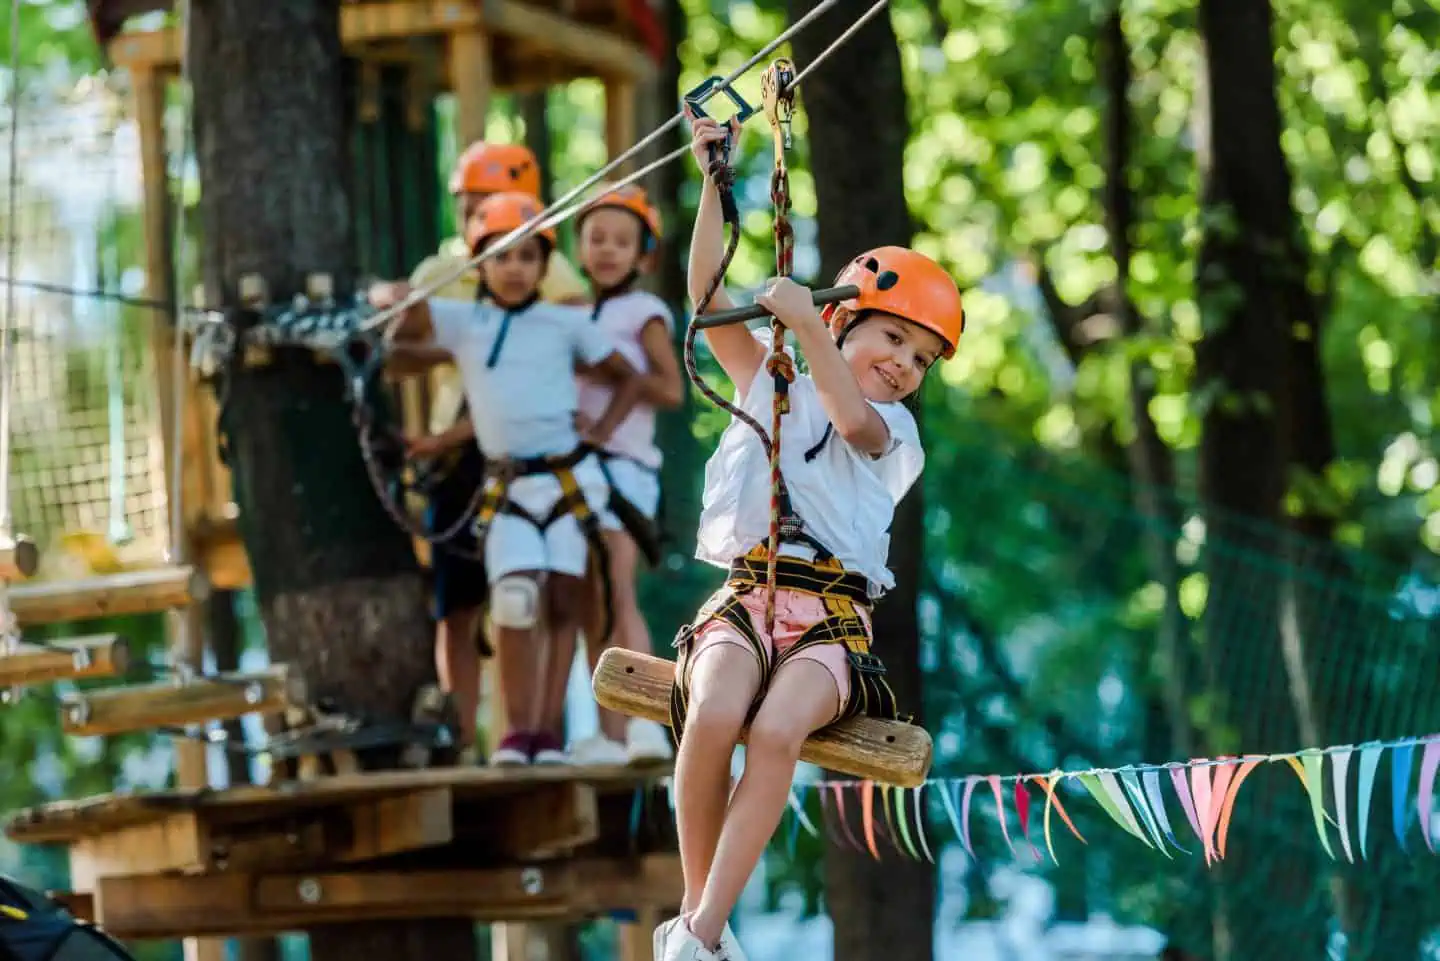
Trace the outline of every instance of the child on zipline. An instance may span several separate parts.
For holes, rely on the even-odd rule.
[[[461,525],[455,536],[429,550],[436,629],[435,656],[441,687],[452,696],[458,718],[458,747],[476,757],[477,715],[482,684],[482,659],[491,653],[479,619],[489,592],[484,563],[470,557],[479,550],[465,515],[484,480],[484,461],[474,441],[474,431],[463,398],[463,390],[452,364],[444,364],[430,374],[430,415],[427,435],[411,439],[409,455],[439,464],[438,478],[429,493],[425,519],[427,530],[433,537]],[[480,278],[473,268],[455,274],[472,256],[466,230],[482,201],[497,192],[518,191],[540,200],[541,172],[534,154],[523,145],[474,142],[459,156],[448,184],[455,201],[458,235],[444,242],[437,253],[420,262],[410,276],[411,287],[425,287],[446,277],[453,278],[434,292],[440,298],[473,301]],[[539,288],[541,299],[551,303],[582,303],[588,298],[582,281],[561,250],[552,250]]]
[[[855,715],[896,716],[894,697],[870,648],[870,606],[895,581],[887,566],[888,532],[896,505],[920,475],[924,460],[915,420],[901,402],[916,391],[934,362],[952,355],[965,321],[955,281],[932,260],[907,248],[881,247],[856,256],[835,281],[859,287],[858,297],[816,312],[809,290],[787,279],[774,280],[756,300],[792,333],[810,368],[790,386],[780,453],[782,526],[772,635],[766,625],[766,574],[771,492],[769,463],[751,426],[732,418],[706,468],[697,558],[730,570],[726,583],[680,633],[671,721],[680,740],[675,773],[676,808],[685,888],[681,915],[655,929],[654,945],[657,961],[745,961],[726,921],[783,815],[802,744],[817,729]],[[704,331],[711,351],[735,387],[737,407],[768,426],[775,387],[767,366],[770,340],[737,325]],[[689,291],[697,305],[721,266],[723,239],[720,195],[707,172],[694,228],[689,263]],[[692,151],[705,171],[710,147],[739,131],[693,117]],[[747,722],[749,727],[743,776],[730,794],[730,757]],[[721,310],[733,304],[722,287],[708,306]]]
[[[610,508],[603,517],[609,565],[609,599],[594,593],[585,633],[592,672],[604,648],[611,644],[647,654],[652,653],[651,639],[636,596],[636,569],[642,543],[652,553],[658,550],[661,452],[655,441],[656,409],[679,407],[685,386],[673,345],[673,316],[662,299],[636,287],[643,271],[651,267],[662,232],[659,215],[640,186],[626,186],[601,195],[576,218],[580,267],[595,291],[591,317],[641,375],[642,399],[599,452],[611,489]],[[571,745],[572,760],[580,764],[617,764],[665,761],[672,757],[670,737],[662,724],[600,709],[600,734]],[[587,374],[580,377],[580,411],[583,420],[599,418],[608,405],[613,392],[609,385]],[[608,642],[604,635],[607,603],[613,627]]]
[[[579,601],[591,549],[600,545],[599,513],[608,501],[608,485],[592,448],[602,446],[628,414],[641,392],[641,380],[583,308],[539,303],[538,288],[555,241],[554,229],[543,229],[481,264],[478,297],[473,301],[432,298],[408,309],[392,330],[394,342],[436,346],[453,357],[461,376],[479,450],[485,459],[486,494],[475,519],[490,587],[490,618],[496,632],[507,729],[490,758],[494,765],[566,762],[562,738],[564,690],[550,682],[557,673],[569,675],[583,606]],[[476,253],[540,214],[540,204],[526,194],[495,193],[481,204],[471,222],[470,240]],[[612,385],[610,403],[582,436],[576,426],[578,402],[577,367]],[[407,284],[372,287],[371,302],[382,309],[400,301],[410,292]]]

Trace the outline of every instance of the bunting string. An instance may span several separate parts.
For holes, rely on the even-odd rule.
[[[1440,841],[1440,819],[1435,818],[1436,778],[1440,771],[1440,733],[1426,736],[1314,748],[1287,753],[1196,758],[1188,761],[1025,774],[936,777],[911,790],[866,781],[821,779],[796,783],[792,788],[785,821],[777,835],[793,853],[801,832],[878,860],[892,854],[935,863],[936,838],[950,834],[973,858],[975,829],[988,818],[1012,856],[1057,863],[1056,836],[1066,832],[1082,845],[1087,844],[1065,804],[1088,798],[1121,830],[1164,858],[1198,854],[1211,866],[1225,858],[1237,796],[1256,771],[1280,763],[1293,772],[1305,793],[1319,845],[1331,860],[1353,864],[1368,859],[1372,808],[1383,759],[1390,758],[1391,830],[1402,852],[1416,830],[1430,855]],[[981,798],[990,811],[980,814]]]

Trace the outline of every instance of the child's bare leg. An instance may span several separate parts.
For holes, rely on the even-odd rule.
[[[604,531],[609,563],[610,603],[613,620],[610,637],[605,639],[606,615],[606,600],[603,580],[596,570],[591,579],[591,590],[586,593],[592,600],[587,609],[585,633],[587,649],[592,675],[602,653],[608,647],[619,647],[648,654],[652,652],[649,631],[639,608],[635,580],[639,549],[625,531]],[[627,718],[618,712],[600,708],[598,712],[601,731],[609,740],[625,742]]]
[[[731,758],[750,705],[760,685],[760,668],[753,653],[738,643],[711,641],[698,651],[691,666],[687,716],[675,766],[676,816],[685,889],[681,912],[693,911],[700,902],[725,819],[729,797]]]
[[[837,713],[837,687],[830,672],[821,662],[799,656],[778,669],[748,734],[744,772],[726,815],[704,890],[690,918],[690,928],[707,946],[717,944],[729,916],[783,815],[803,741],[815,730],[831,722]],[[690,887],[687,873],[687,897]]]
[[[585,584],[583,579],[569,575],[550,573],[546,589],[546,602],[549,619],[549,638],[543,667],[545,690],[541,728],[559,737],[564,728],[564,709],[570,674],[574,659],[578,632],[583,609],[579,600],[584,596]]]
[[[541,686],[542,669],[539,639],[543,572],[531,570],[506,574],[495,581],[491,593],[490,616],[496,633],[495,637],[506,720],[507,733],[533,732],[541,726],[544,692]]]
[[[451,695],[458,717],[460,747],[468,747],[475,742],[477,734],[477,717],[481,684],[481,666],[476,638],[480,608],[464,608],[450,613],[438,623],[435,654],[437,673],[442,689]]]

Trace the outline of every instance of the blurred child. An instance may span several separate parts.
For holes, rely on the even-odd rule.
[[[655,441],[656,408],[677,408],[683,399],[684,383],[673,345],[674,320],[663,300],[635,286],[643,271],[651,266],[661,234],[660,214],[648,203],[643,187],[627,186],[604,194],[585,208],[576,220],[581,268],[595,290],[591,318],[640,374],[641,400],[599,452],[611,489],[611,501],[604,522],[609,568],[609,597],[601,590],[592,593],[592,613],[586,620],[587,645],[592,671],[605,646],[612,644],[647,654],[652,653],[651,638],[636,595],[636,564],[643,545],[647,554],[658,554],[661,452]],[[669,734],[661,724],[600,709],[600,734],[571,746],[575,763],[608,764],[664,762],[672,757]],[[581,419],[597,419],[609,404],[614,389],[603,382],[582,374],[580,386]],[[613,627],[608,640],[603,632],[608,618]]]
[[[460,371],[479,449],[485,459],[485,497],[477,516],[490,592],[490,620],[495,629],[507,729],[490,758],[495,765],[565,762],[562,738],[565,687],[581,616],[580,598],[590,550],[599,537],[599,516],[609,491],[593,448],[603,445],[632,408],[641,390],[640,378],[583,309],[539,302],[539,286],[555,241],[554,231],[545,229],[481,264],[476,301],[431,298],[408,309],[392,331],[394,342],[432,345],[449,353]],[[481,204],[471,222],[471,240],[477,253],[539,214],[539,204],[525,193],[494,194]],[[582,437],[577,428],[577,367],[612,385],[612,400]],[[373,289],[371,302],[382,309],[405,298],[409,286],[394,283]]]
[[[462,524],[461,530],[444,545],[430,549],[434,615],[437,623],[436,666],[441,685],[452,697],[459,719],[459,743],[467,752],[473,750],[482,681],[482,658],[491,654],[480,619],[489,589],[484,564],[465,555],[478,552],[477,542],[463,518],[484,478],[484,460],[475,442],[460,380],[453,365],[447,363],[434,369],[430,375],[429,435],[411,441],[410,456],[441,462],[438,479],[430,491],[426,511],[426,529],[433,536]],[[435,291],[435,296],[462,302],[475,299],[480,275],[473,267],[453,276],[471,258],[473,245],[465,233],[483,199],[499,192],[518,191],[539,200],[542,173],[532,152],[522,145],[475,142],[459,156],[450,179],[450,192],[455,198],[459,234],[442,243],[439,251],[419,264],[409,278],[413,288],[425,287],[448,276],[454,277]],[[583,281],[561,251],[553,248],[539,288],[541,299],[553,303],[583,304],[589,300]]]
[[[655,929],[655,957],[661,961],[745,961],[726,920],[781,819],[803,741],[815,731],[854,715],[895,716],[897,710],[881,664],[871,652],[870,605],[895,582],[887,566],[888,532],[896,505],[919,476],[924,460],[916,423],[901,401],[916,391],[933,363],[952,354],[963,329],[964,312],[955,282],[936,263],[907,248],[883,247],[861,253],[842,270],[835,285],[856,284],[858,297],[817,313],[809,291],[788,279],[774,280],[757,300],[792,333],[810,368],[791,384],[780,454],[785,525],[781,536],[773,633],[767,629],[765,586],[771,486],[767,455],[752,428],[733,418],[707,466],[696,557],[729,570],[727,582],[680,633],[672,722],[680,739],[675,776],[675,796],[685,888],[681,915]],[[770,339],[736,325],[704,331],[710,350],[735,387],[737,407],[768,426],[775,385],[766,370]],[[721,264],[723,240],[719,193],[707,174],[693,234],[689,265],[689,293],[698,302]],[[709,147],[739,132],[706,119],[693,119],[692,150],[704,171]],[[742,728],[749,723],[744,774],[730,795],[730,762]],[[719,311],[733,304],[722,288],[709,306]]]

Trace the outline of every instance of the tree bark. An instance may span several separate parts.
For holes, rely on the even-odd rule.
[[[1195,395],[1204,406],[1199,458],[1201,493],[1207,512],[1209,590],[1205,617],[1207,668],[1221,704],[1213,749],[1228,745],[1252,752],[1291,749],[1320,737],[1303,654],[1285,648],[1304,645],[1304,632],[1281,628],[1288,590],[1284,576],[1259,576],[1248,556],[1284,555],[1265,527],[1283,523],[1282,501],[1296,438],[1291,429],[1311,427],[1295,418],[1293,390],[1309,373],[1296,370],[1295,329],[1318,330],[1313,304],[1305,290],[1306,258],[1291,200],[1292,182],[1280,145],[1281,121],[1276,96],[1272,10],[1269,0],[1201,0],[1198,17],[1205,49],[1204,117],[1200,135],[1203,235],[1197,266],[1197,287],[1206,333],[1196,352]],[[1323,956],[1327,921],[1314,896],[1325,875],[1312,845],[1274,845],[1260,825],[1304,821],[1303,799],[1294,792],[1242,796],[1232,822],[1231,855],[1219,867],[1215,943],[1218,959],[1259,958],[1283,945],[1287,956]],[[1214,547],[1221,540],[1230,548],[1224,555]],[[1248,636],[1234,636],[1238,624]]]
[[[827,280],[862,249],[889,244],[907,245],[914,234],[903,181],[904,152],[909,135],[905,89],[897,41],[889,19],[880,16],[831,54],[802,87],[799,100],[809,119],[809,139],[817,200],[822,279]],[[929,961],[933,956],[935,897],[934,869],[923,861],[891,856],[879,861],[830,843],[826,849],[826,900],[834,926],[835,961]],[[922,681],[917,600],[923,565],[923,501],[919,483],[899,506],[891,531],[891,564],[897,586],[875,607],[876,650],[886,663],[890,682],[903,709],[923,724]],[[834,9],[792,40],[797,66],[803,69],[870,5],[864,0],[841,0]],[[866,104],[865,149],[856,149],[855,107]],[[789,0],[791,22],[813,7],[811,0]]]
[[[363,469],[338,369],[319,365],[305,352],[281,352],[271,366],[232,372],[223,420],[244,539],[254,570],[256,594],[273,661],[294,663],[305,673],[312,698],[330,697],[341,710],[377,717],[406,717],[417,689],[433,677],[424,591],[409,541],[384,513]],[[236,303],[240,276],[261,274],[275,300],[295,295],[310,272],[329,273],[338,292],[352,289],[355,279],[346,100],[347,71],[339,36],[339,0],[299,0],[259,5],[243,0],[195,0],[189,34],[198,163],[202,182],[203,270],[211,298]],[[469,919],[423,923],[345,925],[310,932],[313,961],[348,961],[356,957],[473,959],[476,939]],[[373,767],[392,758],[366,758]]]

